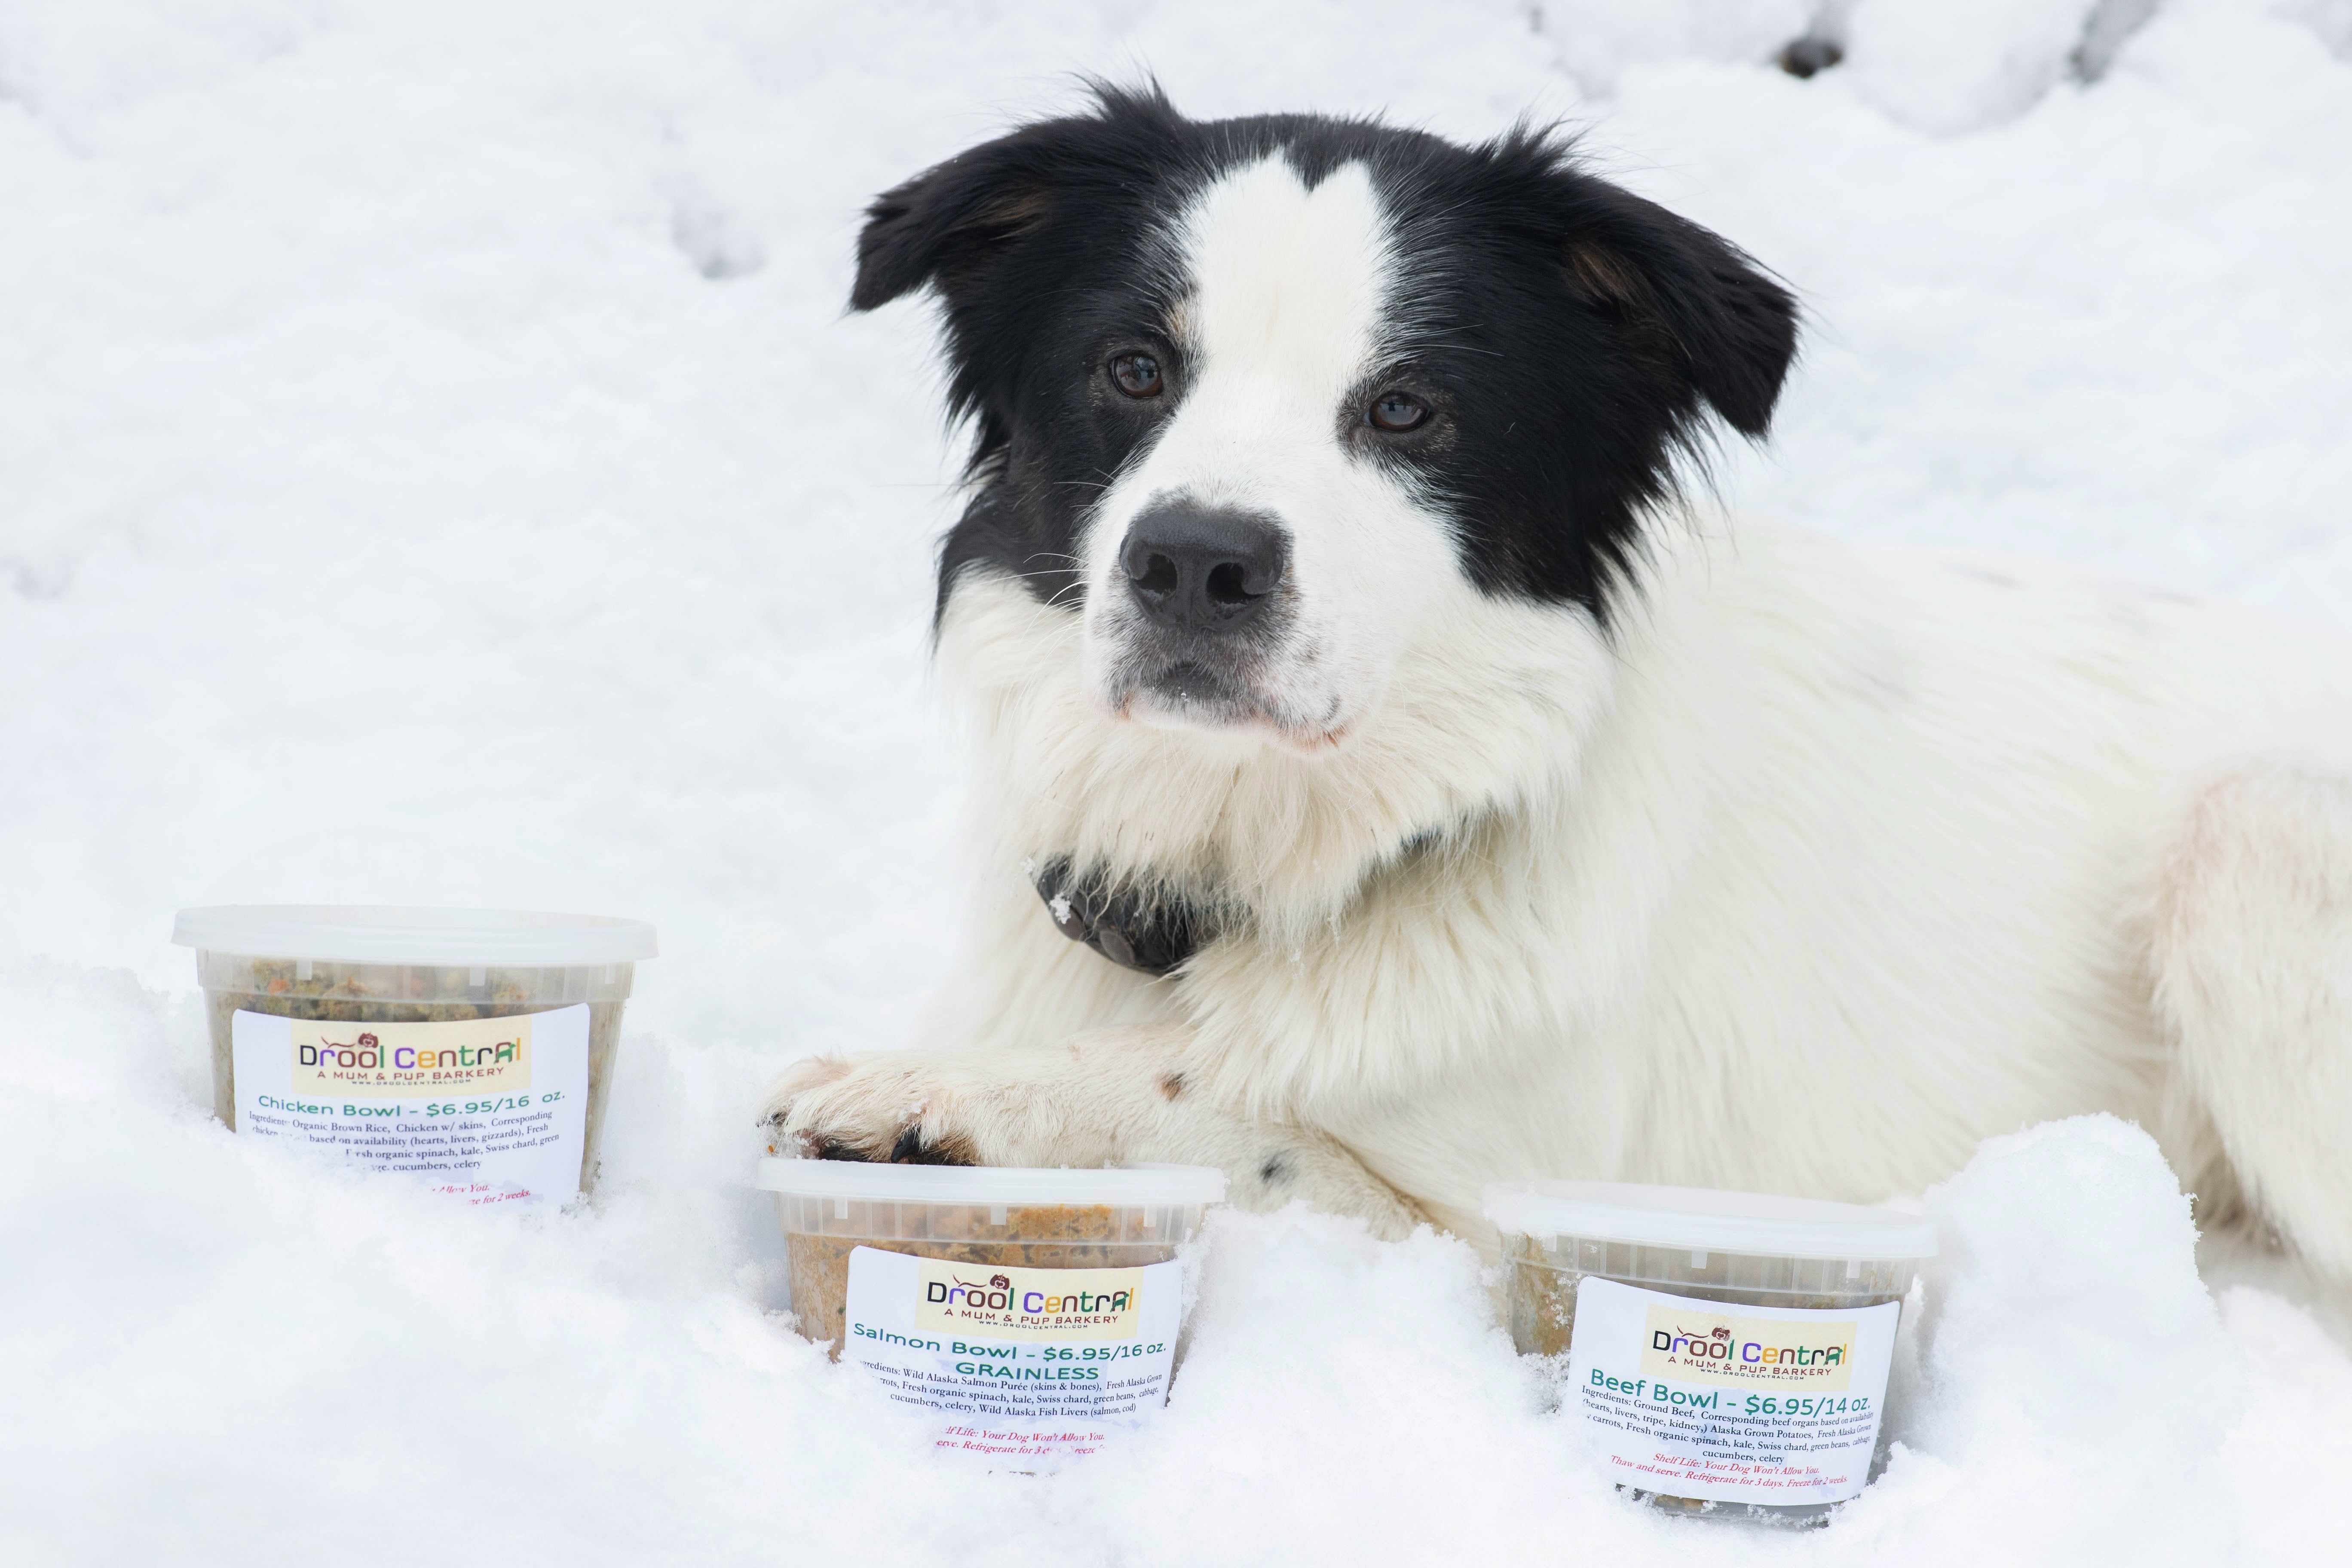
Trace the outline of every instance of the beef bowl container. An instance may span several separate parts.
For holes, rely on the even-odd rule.
[[[334,1148],[370,1170],[416,1181],[470,1205],[562,1203],[593,1188],[621,1020],[637,962],[656,954],[654,928],[641,921],[524,911],[310,905],[210,907],[181,911],[172,940],[194,950],[207,1008],[215,1116],[240,1135],[287,1138]]]
[[[1224,1178],[1215,1168],[1153,1165],[1099,1169],[971,1167],[771,1158],[760,1163],[758,1184],[775,1194],[786,1244],[793,1308],[802,1333],[871,1375],[892,1401],[920,1412],[929,1440],[940,1451],[1013,1470],[1051,1469],[1150,1421],[1165,1404],[1205,1213],[1223,1198]]]
[[[1663,1510],[1791,1523],[1815,1523],[1865,1488],[1874,1464],[1895,1334],[1920,1262],[1937,1252],[1934,1224],[1916,1215],[1850,1205],[1727,1191],[1613,1184],[1527,1181],[1488,1185],[1484,1214],[1501,1234],[1509,1331],[1521,1353],[1557,1358],[1563,1415],[1580,1426],[1591,1462],[1625,1491]]]

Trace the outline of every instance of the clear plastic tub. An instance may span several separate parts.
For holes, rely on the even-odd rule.
[[[1028,1470],[1092,1451],[1115,1429],[1140,1425],[1164,1403],[1186,1302],[1185,1261],[1209,1207],[1223,1199],[1224,1176],[1214,1168],[1179,1166],[1070,1169],[969,1167],[768,1158],[760,1163],[759,1184],[777,1194],[794,1310],[802,1333],[877,1376],[897,1401],[929,1410],[939,1447]]]
[[[1849,1205],[1713,1190],[1593,1183],[1515,1182],[1487,1187],[1484,1213],[1502,1235],[1507,1321],[1515,1344],[1525,1354],[1565,1357],[1564,1401],[1627,1491],[1661,1508],[1811,1523],[1863,1489],[1874,1460],[1894,1335],[1921,1259],[1937,1254],[1934,1224],[1918,1216]],[[1682,1302],[1748,1310],[1707,1312]]]
[[[340,906],[226,906],[182,910],[172,940],[194,950],[206,998],[215,1115],[233,1130],[341,1144],[367,1163],[419,1176],[477,1203],[567,1199],[593,1186],[623,1009],[633,985],[635,962],[656,953],[654,928],[640,921],[521,911]],[[484,1028],[484,1021],[556,1016],[531,1028]],[[267,1084],[237,1081],[240,1057]]]

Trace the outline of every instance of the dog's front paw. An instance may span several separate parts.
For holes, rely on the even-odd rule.
[[[813,1058],[795,1063],[768,1090],[762,1108],[772,1152],[781,1155],[866,1162],[1087,1168],[1136,1162],[1213,1165],[1226,1172],[1233,1202],[1263,1210],[1299,1198],[1331,1212],[1364,1216],[1382,1236],[1406,1235],[1425,1217],[1329,1136],[1306,1127],[1248,1120],[1230,1113],[1192,1086],[1178,1030],[1131,1026],[1094,1032],[1055,1047],[950,1053],[895,1053],[857,1059]]]
[[[974,1163],[971,1152],[955,1141],[926,1136],[923,1114],[931,1099],[905,1066],[885,1062],[856,1064],[836,1058],[813,1058],[793,1065],[770,1089],[764,1098],[764,1122],[772,1129],[771,1152],[792,1157],[893,1163]]]
[[[1006,1164],[1037,1157],[1035,1116],[1024,1109],[1024,1097],[1013,1084],[980,1078],[960,1065],[917,1057],[891,1056],[854,1062],[836,1058],[812,1058],[793,1065],[770,1089],[762,1103],[772,1152],[786,1156],[887,1163],[951,1164]]]

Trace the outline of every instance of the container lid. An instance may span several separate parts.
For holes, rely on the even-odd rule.
[[[1225,1179],[1221,1169],[1164,1163],[1101,1168],[1042,1168],[962,1166],[771,1157],[761,1160],[757,1179],[759,1187],[793,1195],[875,1201],[960,1204],[1033,1204],[1147,1206],[1216,1204],[1224,1197]]]
[[[1721,1190],[1601,1183],[1518,1181],[1491,1184],[1484,1189],[1484,1215],[1503,1232],[1543,1237],[1563,1236],[1681,1248],[1822,1258],[1916,1258],[1937,1255],[1936,1225],[1923,1216],[1855,1205]]]
[[[613,963],[656,956],[655,928],[643,921],[534,911],[373,906],[256,905],[205,907],[179,911],[172,940],[176,944],[215,952],[353,963],[484,965],[534,967]]]

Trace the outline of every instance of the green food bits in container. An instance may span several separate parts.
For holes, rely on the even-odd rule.
[[[656,954],[654,928],[641,921],[525,911],[289,904],[191,909],[179,913],[173,942],[194,949],[207,1006],[215,1116],[242,1135],[289,1138],[336,1148],[368,1169],[404,1176],[471,1205],[564,1202],[593,1187],[624,1005],[632,990],[635,962]]]

